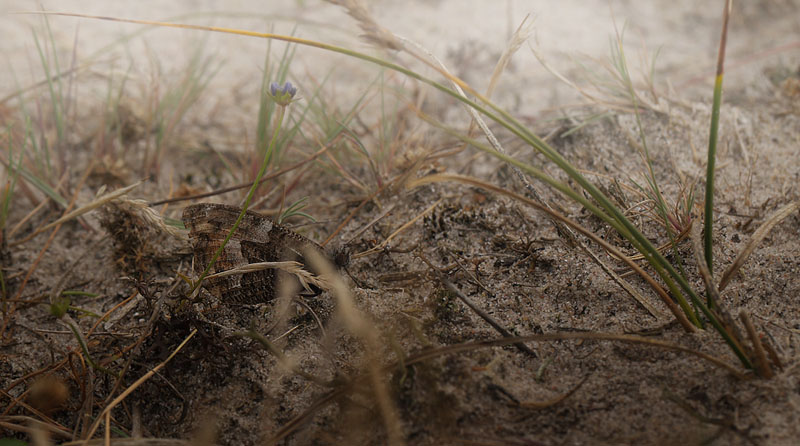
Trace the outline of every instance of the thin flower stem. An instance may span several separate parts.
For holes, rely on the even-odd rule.
[[[225,247],[238,228],[250,204],[261,179],[265,173],[275,147],[285,113],[286,105],[279,104],[275,120],[276,123],[273,134],[263,160],[259,171],[246,197],[241,211],[237,219],[225,238],[215,253],[211,260],[193,286],[190,295],[191,295],[198,289],[202,282],[208,275],[211,269],[220,256]]]

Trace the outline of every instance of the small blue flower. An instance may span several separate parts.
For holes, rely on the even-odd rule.
[[[271,83],[269,91],[272,98],[280,105],[284,106],[290,104],[297,92],[297,88],[292,85],[291,82],[286,82],[282,87],[276,82]]]

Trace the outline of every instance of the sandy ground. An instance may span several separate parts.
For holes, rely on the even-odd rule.
[[[117,206],[63,226],[26,284],[13,318],[5,309],[0,371],[1,437],[23,436],[30,418],[45,419],[62,431],[53,441],[84,436],[88,425],[118,392],[162,362],[193,329],[199,332],[168,364],[112,411],[117,436],[188,439],[225,444],[263,444],[293,425],[281,444],[384,444],[396,437],[408,444],[532,445],[583,444],[792,444],[799,437],[800,219],[796,211],[776,226],[722,295],[732,315],[746,310],[780,356],[784,368],[771,379],[736,379],[730,372],[690,354],[619,342],[568,340],[529,343],[530,353],[511,347],[473,349],[417,361],[417,354],[455,344],[500,338],[497,332],[445,288],[449,281],[513,335],[641,333],[715,356],[736,367],[736,359],[713,330],[684,334],[643,281],[628,278],[661,315],[650,316],[582,252],[563,239],[544,216],[523,204],[476,188],[445,183],[383,193],[356,208],[377,185],[373,168],[350,150],[337,155],[350,176],[337,175],[335,165],[324,158],[277,181],[261,209],[276,210],[284,189],[289,203],[306,195],[317,224],[288,221],[306,236],[321,242],[352,214],[329,246],[347,245],[352,253],[366,252],[414,217],[425,214],[384,249],[351,261],[346,282],[371,334],[358,333],[330,292],[283,307],[280,299],[256,306],[226,306],[207,293],[194,305],[181,304],[182,288],[172,288],[175,272],[190,273],[191,248],[186,240],[165,235]],[[156,98],[180,79],[198,46],[218,71],[175,131],[158,168],[131,197],[149,200],[206,191],[245,180],[253,168],[246,155],[255,137],[258,91],[267,43],[259,39],[66,17],[50,17],[51,41],[39,16],[6,13],[35,9],[209,25],[290,34],[371,52],[354,20],[336,6],[312,1],[272,2],[149,1],[135,2],[34,1],[0,1],[1,50],[11,69],[0,71],[0,116],[11,125],[21,125],[18,101],[3,98],[44,78],[32,29],[41,42],[55,42],[62,69],[78,67],[63,160],[68,195],[93,156],[100,162],[78,193],[78,204],[89,203],[102,185],[116,188],[144,178],[140,158],[154,136],[145,119]],[[632,72],[646,72],[656,50],[655,84],[643,122],[658,178],[669,201],[677,199],[683,179],[702,178],[722,4],[700,10],[694,2],[374,1],[368,5],[378,23],[427,49],[481,92],[510,36],[528,13],[535,33],[514,58],[493,97],[606,188],[640,182],[644,167],[635,151],[636,127],[631,113],[618,110],[567,135],[563,133],[603,107],[592,104],[541,66],[532,53],[533,48],[555,69],[586,87],[581,63],[601,72],[616,26],[624,31]],[[729,266],[759,225],[783,205],[800,200],[798,149],[800,142],[800,3],[789,1],[736,3],[731,22],[717,177],[715,274]],[[383,182],[400,176],[422,152],[452,148],[455,142],[419,122],[408,108],[382,103],[375,80],[412,96],[426,111],[463,129],[470,121],[463,109],[434,91],[340,55],[299,46],[289,75],[307,102],[317,87],[329,108],[315,112],[340,118],[366,96],[354,130],[374,157]],[[40,226],[56,219],[62,209],[50,204],[7,238],[2,260],[10,292],[16,293],[48,237],[16,245]],[[524,189],[507,166],[471,151],[414,166],[416,173],[461,172],[521,193]],[[41,304],[59,289],[90,291],[93,295],[72,297],[73,306],[110,317],[94,330],[95,318],[73,310],[67,313],[88,337],[88,350],[104,369],[90,368],[74,335]],[[584,210],[537,184],[542,197],[603,237],[608,229]],[[283,366],[258,342],[232,334],[249,329],[264,334],[299,368],[329,385],[322,385]],[[15,227],[43,197],[31,187],[15,196],[7,227]],[[308,130],[283,162],[287,166],[319,148],[311,143],[324,135],[321,124]],[[117,89],[126,78],[115,130],[105,133],[109,85]],[[44,401],[63,389],[68,394],[57,407],[36,411],[37,383],[53,384]],[[24,97],[36,116],[47,110],[48,90],[38,87]],[[678,247],[695,289],[702,289],[688,241]],[[506,149],[539,166],[544,161],[501,132]],[[649,237],[663,243],[665,234],[644,217],[635,221]],[[370,364],[388,367],[381,387],[369,381]],[[228,194],[210,200],[236,205],[242,195]],[[627,188],[618,198],[630,206],[640,200]],[[179,220],[181,204],[156,209]],[[447,270],[444,281],[425,262]],[[405,55],[382,53],[408,63]],[[601,253],[618,270],[624,266]],[[543,167],[563,180],[555,167]]]
[[[524,17],[530,15],[536,29],[531,43],[557,70],[574,70],[576,57],[605,58],[609,53],[609,40],[614,34],[614,23],[619,28],[626,27],[633,60],[638,61],[638,53],[644,46],[651,56],[658,49],[658,69],[680,94],[701,75],[707,83],[713,71],[719,36],[720,8],[698,9],[692,1],[671,2],[667,7],[658,2],[617,2],[593,1],[535,2],[511,1],[491,2],[465,1],[370,2],[370,10],[379,22],[397,34],[416,42],[453,66],[457,74],[473,79],[477,88],[485,86],[498,55]],[[367,45],[357,40],[356,24],[341,8],[322,2],[272,2],[267,10],[259,2],[237,1],[220,4],[211,1],[139,2],[134,3],[66,1],[52,3],[4,0],[0,6],[5,34],[14,37],[3,39],[0,48],[14,69],[3,70],[1,82],[13,91],[13,72],[24,86],[26,79],[38,79],[41,70],[31,30],[42,23],[38,16],[5,14],[11,12],[42,9],[151,20],[184,19],[188,22],[288,34],[294,30],[295,35],[364,49]],[[191,48],[201,41],[208,53],[224,58],[225,66],[215,80],[214,89],[254,80],[262,66],[264,40],[167,29],[149,29],[142,36],[101,55],[105,61],[120,57],[115,68],[124,70],[133,59],[133,73],[147,73],[152,57],[167,71],[180,68]],[[734,68],[737,62],[749,61],[795,40],[798,21],[792,1],[745,3],[732,19],[728,53],[731,66],[726,85],[729,89],[753,78],[738,79],[739,73],[759,73],[757,63]],[[61,18],[49,23],[60,51],[77,54],[82,61],[115,40],[143,30],[141,25]],[[543,99],[555,107],[570,98],[553,97],[552,87],[558,83],[540,65],[528,50],[523,48],[509,73],[510,94],[531,106],[531,110],[541,110]],[[344,57],[308,49],[297,54],[296,73],[326,75],[335,64],[345,63],[347,73],[339,73],[345,80],[353,78],[352,70],[371,78],[373,72],[362,64],[350,65]],[[788,55],[791,50],[769,55],[776,61]]]

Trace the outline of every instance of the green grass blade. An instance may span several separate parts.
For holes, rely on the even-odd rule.
[[[709,140],[705,195],[704,232],[704,246],[705,260],[710,271],[713,275],[713,255],[712,251],[713,245],[713,212],[714,178],[716,150],[718,136],[719,114],[721,104],[723,75],[716,75],[711,120],[711,126]]]
[[[716,75],[715,80],[709,141],[706,181],[704,227],[704,243],[705,259],[709,270],[713,275],[713,206],[714,184],[714,174],[720,110],[722,97],[722,85],[724,73],[724,64],[728,25],[732,0],[726,0],[723,15],[723,23],[718,55]]]

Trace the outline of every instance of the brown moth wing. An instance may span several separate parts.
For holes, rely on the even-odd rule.
[[[322,248],[312,241],[273,222],[268,218],[251,211],[247,211],[241,223],[210,271],[211,274],[256,262],[269,262],[291,260],[303,261],[301,252],[310,248],[322,252]],[[184,210],[182,218],[186,227],[190,229],[189,235],[193,245],[195,273],[199,276],[208,264],[216,251],[222,243],[242,210],[234,206],[206,203],[187,206]],[[239,303],[260,303],[274,299],[277,288],[275,271],[270,269],[260,271],[217,278],[207,279],[204,285],[211,293],[226,302]]]

